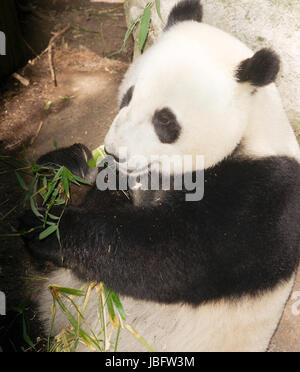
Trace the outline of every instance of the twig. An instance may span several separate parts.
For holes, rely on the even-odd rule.
[[[71,25],[72,28],[79,31],[90,33],[96,34],[100,34],[100,32],[92,30],[86,29],[78,25]]]
[[[38,57],[38,54],[31,46],[24,38],[22,38],[24,42],[24,43],[28,49],[32,52],[35,57]]]
[[[48,47],[46,50],[48,50],[49,65],[52,79],[54,83],[55,87],[57,87],[57,83],[55,70],[53,62],[53,49],[54,43],[58,37],[59,37],[67,31],[71,26],[72,25],[69,25],[65,27],[65,28],[58,32],[54,34],[54,35],[50,40]]]
[[[98,11],[96,11],[93,9],[87,9],[86,12],[90,13],[92,15],[105,15],[105,14],[113,12],[118,9],[123,8],[123,4],[121,4],[115,7],[110,8]]]
[[[59,32],[55,33],[53,37],[51,38],[47,47],[43,52],[30,62],[33,66],[37,60],[41,58],[44,54],[46,54],[49,50],[50,45],[53,44],[53,43],[57,38],[70,29],[71,25],[69,25],[67,26]]]
[[[16,72],[12,74],[13,77],[21,83],[21,84],[25,86],[29,86],[30,84],[29,80],[23,77],[17,73]]]
[[[54,83],[54,86],[57,87],[57,83],[55,70],[53,62],[53,43],[49,45],[48,56],[49,62],[49,66],[51,74],[52,79]]]
[[[38,136],[41,130],[43,125],[43,121],[41,121],[39,125],[38,129],[36,133],[32,138],[30,142],[30,145],[33,145],[34,142]]]

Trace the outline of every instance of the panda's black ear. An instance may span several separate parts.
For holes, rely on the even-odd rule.
[[[202,12],[202,5],[200,4],[200,0],[184,0],[175,5],[171,12],[169,16],[167,25],[165,29],[167,30],[168,29],[172,26],[180,22],[191,20],[199,22],[201,22],[203,13]]]
[[[238,82],[248,82],[252,85],[258,87],[262,87],[274,82],[276,78],[280,68],[280,59],[278,55],[273,51],[269,49],[263,49],[255,53],[253,57],[242,61],[237,70],[236,75]]]

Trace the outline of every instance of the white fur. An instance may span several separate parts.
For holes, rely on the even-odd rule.
[[[272,336],[275,331],[294,282],[294,277],[289,282],[279,285],[275,290],[261,294],[255,298],[245,297],[233,302],[228,301],[212,302],[197,308],[193,308],[186,305],[162,305],[150,302],[138,301],[128,298],[120,298],[128,315],[127,322],[141,334],[155,351],[192,352],[202,351],[227,352],[261,352],[266,350]],[[78,289],[84,284],[74,276],[70,270],[59,269],[53,274],[46,285],[51,284]],[[146,351],[148,350],[124,329],[121,333],[118,351]],[[96,334],[100,331],[97,313],[98,297],[94,292],[90,298],[86,314],[86,320]],[[49,329],[49,316],[52,303],[52,297],[45,286],[39,301],[39,311],[47,329]],[[53,334],[57,334],[68,325],[65,315],[58,308]],[[83,345],[79,345],[78,351],[85,351],[89,350]],[[83,303],[79,301],[78,306]]]

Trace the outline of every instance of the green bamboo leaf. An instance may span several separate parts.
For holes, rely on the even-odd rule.
[[[151,9],[149,5],[152,3],[148,3],[146,7],[142,16],[140,28],[139,37],[138,36],[139,44],[139,48],[141,52],[142,52],[146,42],[148,36],[150,23],[151,15]]]
[[[61,167],[56,174],[52,181],[50,182],[47,194],[44,200],[43,205],[46,203],[53,192],[56,186],[59,179],[62,175],[64,168],[65,167]]]
[[[109,291],[104,287],[104,291],[106,299],[106,304],[108,312],[112,324],[116,329],[118,326],[117,318],[115,313],[113,304],[111,296]]]
[[[142,15],[141,15],[137,17],[132,23],[128,29],[125,35],[123,43],[121,50],[122,52],[126,46],[126,44],[131,34],[136,26],[140,21],[142,19]]]
[[[79,341],[80,341],[78,337],[75,341],[73,346],[71,352],[75,352],[78,346]]]
[[[41,213],[37,210],[35,203],[32,197],[31,196],[30,201],[31,209],[35,216],[39,218],[39,219],[42,218],[42,219],[44,218]]]
[[[60,287],[52,285],[51,288],[53,288],[58,291],[58,292],[72,295],[76,296],[80,296],[81,297],[85,295],[85,292],[81,290],[73,289],[72,288]]]
[[[160,4],[160,0],[155,0],[155,2],[157,13],[161,21],[163,22],[162,16],[161,15]]]
[[[69,181],[78,185],[79,185],[79,183],[90,185],[90,182],[87,181],[77,176],[72,174],[66,167],[65,170],[67,177]]]
[[[28,345],[34,349],[35,349],[35,347],[27,332],[27,328],[25,318],[23,314],[23,337],[25,341]]]
[[[65,192],[68,199],[70,198],[70,194],[69,181],[67,172],[68,172],[66,168],[64,167],[63,166],[62,179],[62,184]]]
[[[105,150],[104,149],[104,145],[101,146],[92,151],[92,160],[91,158],[88,162],[88,166],[91,168],[92,168],[96,167],[99,159],[103,160],[106,156]]]
[[[147,342],[134,328],[127,324],[125,324],[125,328],[142,344],[151,352],[155,352],[155,351]]]
[[[70,323],[73,327],[74,329],[78,329],[78,323],[74,317],[63,303],[61,299],[57,296],[55,299],[58,304],[63,312],[67,317]],[[93,345],[98,349],[101,351],[102,351],[99,345],[81,328],[79,328],[79,335],[84,341],[88,347],[91,347]],[[78,310],[79,314],[81,313]]]
[[[48,184],[47,177],[43,177],[43,185],[46,189],[48,186]]]
[[[95,168],[97,164],[96,165],[96,160],[92,158],[92,159],[89,160],[88,163],[89,168]]]
[[[58,227],[58,226],[54,224],[55,225],[51,225],[39,235],[39,240],[42,240],[46,238],[50,235],[56,231],[57,231]]]
[[[47,208],[47,212],[49,213],[51,209],[54,205],[58,196],[59,192],[59,189],[57,188],[56,187],[52,194],[49,202]]]
[[[79,182],[83,184],[90,185],[92,184],[88,181],[81,178],[77,176],[74,176],[74,179]]]
[[[133,21],[127,30],[127,31],[124,38],[122,46],[120,49],[107,55],[106,57],[109,58],[115,55],[122,53],[126,46],[128,40],[133,31],[142,18],[142,15],[140,15]]]
[[[116,307],[119,314],[123,320],[126,320],[126,317],[124,309],[118,296],[115,292],[111,291],[110,294],[112,300],[115,306]]]
[[[66,202],[66,201],[62,199],[58,199],[55,201],[55,205],[58,205],[56,206],[60,205],[64,205]]]
[[[23,190],[27,191],[28,189],[28,188],[25,182],[18,172],[15,172],[17,178],[19,183]]]
[[[52,104],[52,101],[49,101],[45,104],[44,109],[45,110],[49,110]]]
[[[121,325],[120,323],[117,331],[117,334],[114,348],[114,352],[117,352],[118,345],[119,343],[119,338],[121,329]]]
[[[59,221],[58,220],[61,218],[59,217],[58,217],[52,214],[48,213],[48,215],[51,219]]]
[[[32,193],[32,190],[38,178],[37,175],[35,177],[29,186],[28,190],[25,195],[23,203],[24,209],[26,205],[26,204],[30,197]]]

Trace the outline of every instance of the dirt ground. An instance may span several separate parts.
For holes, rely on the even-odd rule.
[[[117,89],[132,57],[132,40],[129,40],[126,50],[110,59],[104,57],[120,49],[127,29],[124,18],[122,4],[110,2],[104,3],[83,0],[40,0],[32,3],[34,7],[22,14],[22,23],[25,40],[38,55],[47,47],[53,32],[58,32],[68,25],[72,25],[70,29],[57,39],[54,48],[54,64],[58,86],[55,87],[50,75],[48,52],[36,59],[18,71],[21,75],[31,82],[27,88],[11,77],[0,86],[0,154],[31,158],[35,158],[39,155],[54,148],[54,139],[59,147],[79,142],[86,143],[91,150],[102,144],[105,135],[117,111]],[[25,346],[22,342],[22,308],[29,308],[22,302],[29,297],[23,285],[25,277],[35,275],[36,271],[32,265],[20,238],[0,238],[0,290],[6,294],[9,313],[4,323],[4,318],[0,316],[0,345],[4,350],[13,351]],[[5,164],[0,163],[0,219],[24,196],[14,174],[1,174],[7,168]],[[10,225],[17,226],[21,208],[19,208],[0,224],[0,235],[11,233]],[[33,339],[40,335],[39,322],[30,322],[32,328],[28,331]],[[25,311],[26,318],[35,317],[33,312]],[[46,110],[45,105],[51,101],[50,107]],[[22,152],[26,147],[26,155]]]
[[[55,87],[51,77],[47,52],[26,66],[18,72],[31,82],[27,88],[11,77],[0,88],[0,154],[33,157],[53,149],[55,140],[59,147],[70,145],[76,142],[82,142],[92,149],[103,143],[104,137],[117,111],[117,89],[132,57],[132,41],[130,40],[125,51],[110,58],[104,57],[120,48],[127,29],[120,1],[115,3],[83,0],[32,0],[32,6],[23,10],[22,19],[25,40],[38,55],[47,47],[53,32],[58,32],[70,24],[69,30],[56,40],[53,54],[58,87]],[[0,316],[0,346],[6,350],[20,350],[22,336],[20,327],[9,326],[16,320],[17,324],[22,321],[22,309],[28,309],[27,304],[22,303],[28,296],[23,286],[24,278],[32,275],[35,271],[19,238],[0,239],[0,288],[7,296],[9,314],[5,324]],[[300,318],[292,314],[293,300],[288,303],[284,317],[271,345],[270,351],[300,351]],[[8,221],[1,222],[1,218],[11,209],[22,196],[22,191],[13,174],[1,174],[5,166],[0,165],[0,234],[10,233]],[[34,340],[41,334],[38,321],[33,321],[28,332]],[[17,209],[10,215],[9,222],[12,226],[17,226],[17,218],[21,209]],[[27,319],[34,317],[34,313],[26,310]],[[300,291],[300,275],[295,290]],[[9,334],[5,333],[9,329]]]

